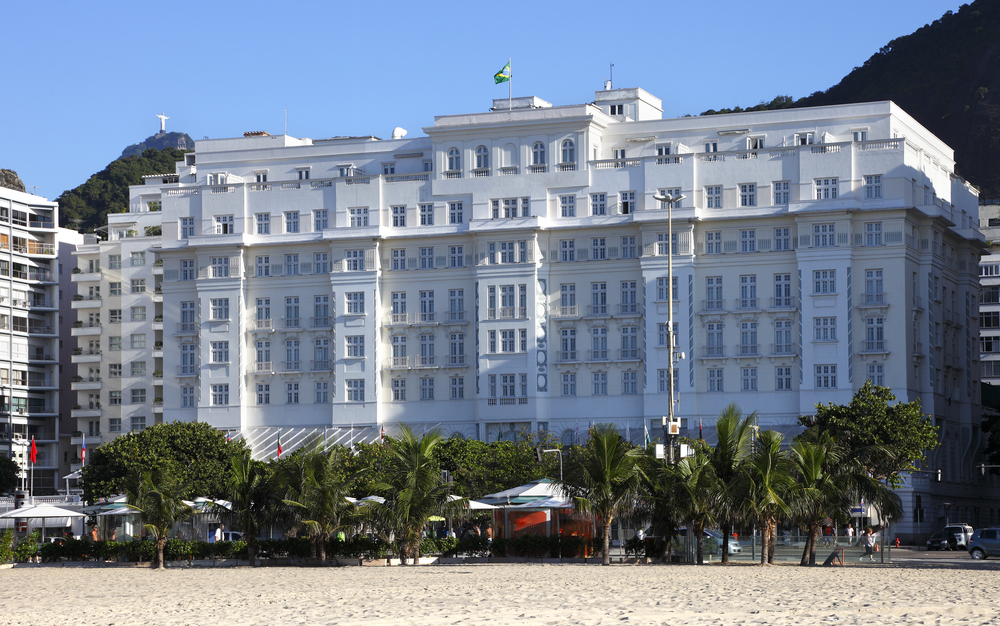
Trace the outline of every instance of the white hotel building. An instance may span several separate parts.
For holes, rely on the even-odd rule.
[[[132,189],[130,213],[111,216],[111,241],[81,250],[81,263],[131,243],[156,253],[162,272],[162,301],[149,304],[164,321],[138,348],[146,371],[162,370],[162,379],[141,378],[118,396],[132,414],[167,420],[200,420],[247,437],[259,458],[274,454],[279,431],[286,451],[312,431],[340,440],[371,438],[399,421],[490,441],[527,431],[548,431],[568,443],[593,422],[614,421],[638,443],[646,426],[655,438],[667,409],[667,260],[673,252],[675,336],[683,358],[676,363],[677,411],[690,435],[732,402],[760,413],[759,426],[795,434],[797,419],[822,402],[847,403],[867,378],[890,387],[901,400],[919,399],[941,427],[942,444],[932,464],[945,470],[940,488],[919,475],[903,491],[904,504],[926,522],[899,533],[929,531],[945,513],[937,491],[946,487],[952,512],[983,506],[977,491],[978,391],[977,262],[985,247],[978,225],[977,192],[954,174],[953,151],[891,102],[662,120],[660,100],[640,89],[598,90],[592,103],[557,107],[537,98],[498,99],[490,112],[437,117],[423,137],[307,139],[251,133],[241,138],[204,140],[171,172]],[[123,223],[162,223],[162,237],[122,241]],[[125,369],[135,333],[123,322],[101,336],[105,349],[114,328]],[[686,197],[673,207],[673,242],[669,241],[667,211],[653,196],[665,192]],[[121,312],[150,297],[147,289],[108,304]]]

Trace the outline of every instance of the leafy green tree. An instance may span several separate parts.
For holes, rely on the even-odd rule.
[[[788,513],[789,508],[785,501],[792,482],[791,469],[787,455],[780,449],[783,439],[781,434],[771,430],[758,433],[754,440],[753,449],[746,463],[742,464],[739,488],[744,495],[742,509],[753,515],[760,530],[762,539],[761,564],[773,562],[775,532],[777,523],[781,516]]]
[[[274,465],[252,460],[249,450],[232,457],[225,494],[229,505],[221,504],[216,505],[216,513],[225,524],[242,532],[248,548],[248,556],[251,566],[256,566],[255,556],[258,535],[285,507],[278,496],[279,486],[274,478]]]
[[[320,560],[326,561],[325,543],[331,535],[353,521],[357,507],[347,499],[355,476],[345,476],[342,470],[342,462],[343,448],[338,446],[326,451],[315,449],[303,455],[304,479],[300,486],[294,487],[285,501],[288,505],[302,510],[305,518],[303,522],[308,529],[311,540],[313,556],[318,549]]]
[[[158,568],[164,568],[164,548],[167,542],[169,532],[174,524],[191,516],[194,512],[192,508],[183,502],[183,487],[178,480],[167,472],[160,469],[139,471],[126,482],[126,493],[128,506],[139,513],[146,530],[156,543]]]
[[[678,516],[686,521],[689,537],[693,534],[696,544],[696,562],[701,565],[704,561],[703,554],[703,530],[715,521],[714,515],[716,508],[718,482],[709,456],[702,448],[695,448],[694,454],[682,459],[674,466],[666,466],[661,474],[675,495],[673,500],[678,509]]]
[[[567,465],[565,478],[561,485],[565,493],[575,500],[580,510],[593,513],[601,522],[603,529],[602,559],[604,565],[610,565],[610,538],[612,521],[617,517],[628,512],[633,507],[640,494],[640,451],[632,448],[621,436],[614,424],[598,424],[591,428],[589,441],[581,453],[571,459]]]
[[[937,427],[922,413],[919,400],[891,404],[897,400],[889,388],[876,386],[868,380],[847,405],[817,405],[815,417],[800,417],[800,423],[805,427],[830,432],[839,443],[854,451],[865,450],[862,461],[872,476],[894,487],[901,483],[900,473],[915,469],[926,459],[926,451],[937,447]]]
[[[556,447],[550,435],[539,437],[528,435],[513,441],[499,441],[491,443],[457,437],[450,437],[435,448],[435,457],[441,469],[449,472],[452,480],[454,493],[473,499],[528,483],[545,477],[558,478],[558,458],[555,454],[545,455],[541,464],[537,461],[535,447],[538,442],[547,447]]]
[[[443,480],[439,466],[434,459],[434,451],[444,440],[439,429],[430,430],[419,439],[407,425],[401,425],[399,436],[392,441],[389,447],[392,454],[386,480],[374,485],[375,491],[384,497],[384,502],[369,502],[361,509],[375,525],[384,539],[388,541],[391,535],[397,546],[403,564],[411,553],[415,564],[419,564],[419,547],[422,531],[431,516],[448,510],[450,506],[451,485]]]
[[[709,456],[717,482],[717,491],[715,501],[715,516],[723,532],[722,563],[729,563],[729,543],[734,523],[739,523],[743,517],[740,508],[743,497],[739,490],[740,483],[737,479],[743,465],[750,455],[753,436],[753,425],[756,420],[756,412],[744,416],[740,407],[732,402],[719,415],[716,422],[718,443],[711,451]]]
[[[123,492],[126,479],[144,470],[165,470],[177,477],[178,481],[185,486],[184,497],[189,500],[199,496],[218,498],[225,494],[233,457],[246,451],[245,442],[226,441],[225,435],[204,422],[173,422],[152,426],[140,432],[133,432],[114,439],[93,450],[83,473],[84,498],[91,502]]]
[[[16,461],[5,456],[0,456],[0,493],[6,493],[12,491],[18,486],[20,473],[20,468]]]

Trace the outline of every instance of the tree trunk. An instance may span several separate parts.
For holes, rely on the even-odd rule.
[[[317,555],[317,535],[312,535],[310,538],[310,558],[315,559]]]
[[[729,545],[732,528],[731,524],[726,523],[722,525],[723,538],[722,551],[722,564],[729,564]]]
[[[816,548],[821,530],[819,524],[815,524],[809,539],[810,548],[809,565],[816,565]]]
[[[414,548],[413,565],[415,566],[419,565],[420,551],[420,536],[419,534],[414,544]]]
[[[692,525],[695,533],[696,551],[696,564],[700,565],[704,563],[703,537],[704,523],[700,522]]]
[[[603,539],[602,560],[602,564],[606,566],[610,564],[610,537],[611,523],[610,519],[603,524],[604,535]]]
[[[800,566],[807,566],[809,563],[809,558],[812,540],[812,529],[813,525],[811,523],[806,525],[806,531],[807,533],[806,540],[803,547],[803,552],[800,559]]]
[[[158,562],[157,569],[164,569],[164,550],[167,539],[157,539],[156,546],[157,544]]]
[[[251,567],[256,567],[255,550],[256,545],[256,541],[255,537],[251,537],[247,542],[248,557]]]
[[[319,557],[322,563],[326,561],[326,542],[327,536],[323,534],[318,536],[318,545]]]
[[[766,520],[761,520],[759,525],[761,538],[760,564],[767,564],[767,546],[770,536],[768,529],[768,525]]]
[[[777,539],[777,525],[776,520],[772,519],[769,522],[769,532],[770,536],[768,554],[768,564],[774,564],[774,556]]]

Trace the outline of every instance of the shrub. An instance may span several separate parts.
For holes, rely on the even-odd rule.
[[[122,543],[122,553],[126,561],[132,561],[141,562],[154,559],[156,555],[156,546],[155,542],[138,539]]]
[[[448,549],[443,551],[444,556],[453,557],[462,554],[477,557],[484,557],[488,555],[490,549],[488,539],[480,536],[468,536],[449,545]],[[494,542],[494,551],[496,548],[496,544],[499,539]]]
[[[183,560],[188,559],[191,554],[192,547],[191,542],[175,539],[168,539],[164,548],[164,559],[172,561]]]
[[[14,555],[13,550],[13,531],[9,529],[0,534],[0,565],[6,564],[11,561]]]
[[[42,544],[39,550],[39,553],[43,562],[58,562],[63,556],[63,547],[61,543],[57,542],[48,543]]]
[[[22,563],[27,562],[32,558],[38,555],[39,551],[39,547],[40,531],[36,530],[29,535],[20,540],[14,550],[14,558],[16,562]]]
[[[211,558],[214,551],[214,544],[204,541],[190,541],[190,552],[194,558],[203,559]]]

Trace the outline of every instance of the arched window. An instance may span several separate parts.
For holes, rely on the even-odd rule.
[[[532,150],[533,156],[533,165],[544,165],[546,161],[545,160],[545,148],[544,144],[540,142],[536,142],[533,146]]]
[[[457,171],[461,170],[461,158],[459,150],[456,148],[451,148],[448,152],[448,165],[447,169],[450,171]]]
[[[562,144],[562,163],[570,163],[575,162],[575,143],[571,140],[565,140]]]
[[[573,430],[567,429],[562,433],[561,442],[564,446],[569,446],[574,445],[575,441],[575,435]]]
[[[488,149],[484,146],[479,146],[476,150],[476,169],[484,169],[489,167],[489,160]]]

